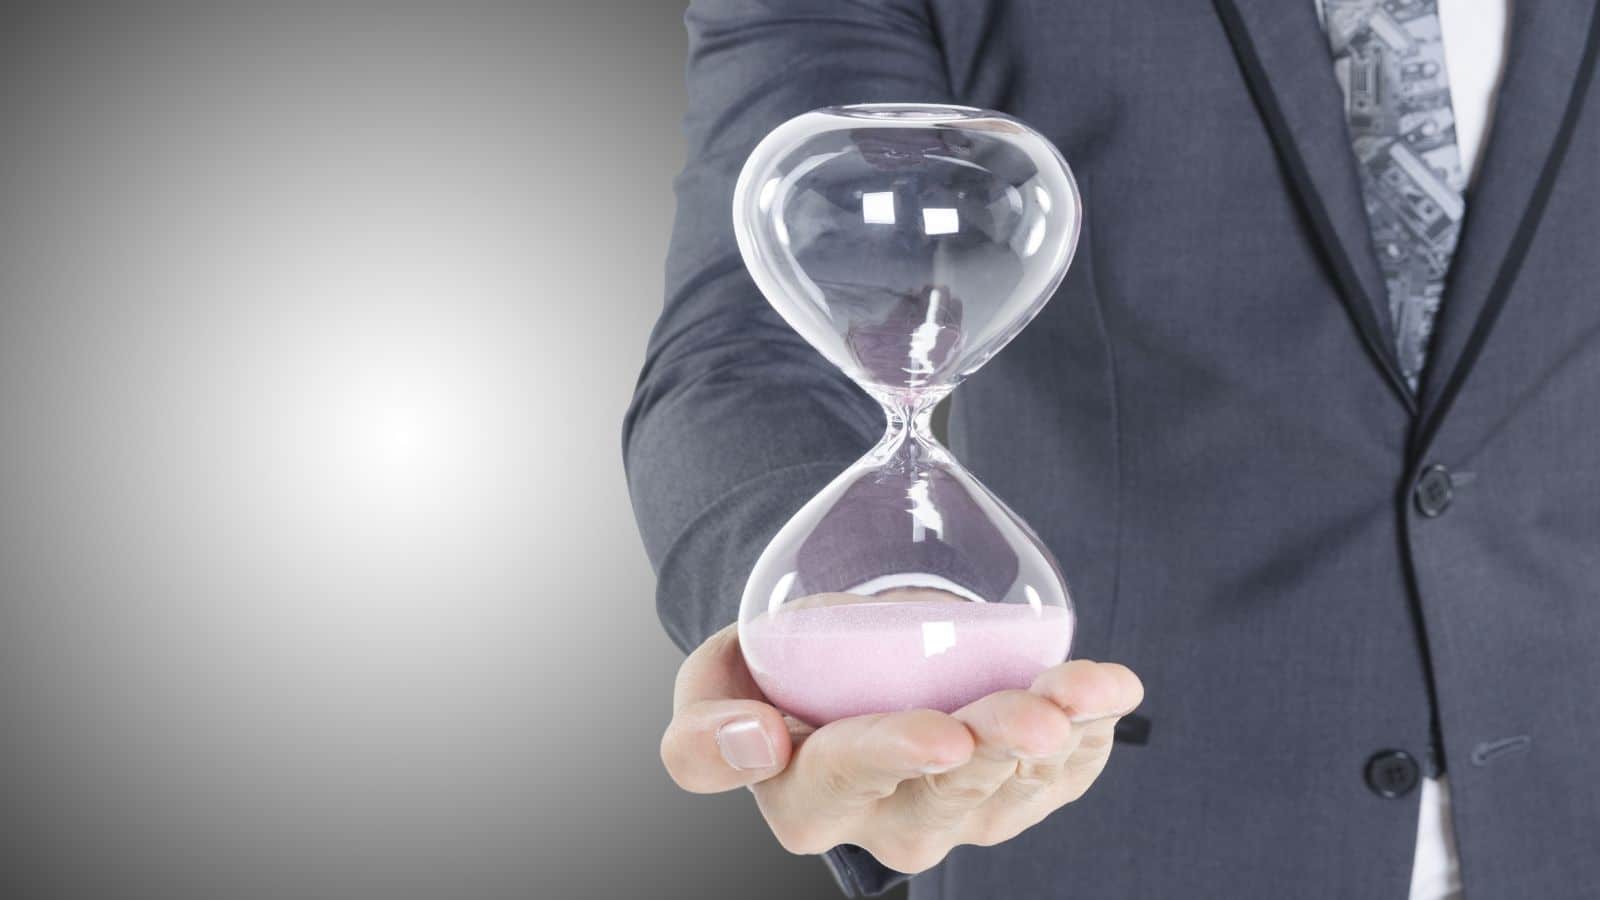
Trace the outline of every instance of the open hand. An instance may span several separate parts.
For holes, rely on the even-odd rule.
[[[1125,666],[1076,659],[1043,671],[1029,689],[994,692],[951,714],[922,710],[852,717],[811,730],[768,704],[745,666],[734,625],[709,638],[685,660],[676,679],[674,715],[662,739],[661,754],[669,774],[684,789],[704,794],[750,786],[773,834],[790,852],[816,855],[842,843],[861,846],[888,868],[914,874],[936,865],[953,847],[964,844],[990,846],[1007,840],[1084,794],[1107,764],[1115,721],[1138,706],[1144,693],[1139,679]]]

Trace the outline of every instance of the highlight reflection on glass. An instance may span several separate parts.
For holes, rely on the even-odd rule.
[[[788,323],[883,406],[888,428],[879,443],[796,513],[765,549],[748,580],[740,612],[740,638],[749,668],[769,699],[795,717],[815,725],[850,715],[923,707],[950,711],[994,690],[1027,686],[1040,671],[1066,659],[1075,625],[1071,601],[1057,564],[1028,526],[963,468],[930,433],[931,410],[1026,326],[1057,288],[1076,249],[1082,207],[1070,171],[1048,139],[1004,114],[955,106],[878,104],[817,109],[779,126],[751,153],[736,187],[733,218],[741,253],[758,287]]]

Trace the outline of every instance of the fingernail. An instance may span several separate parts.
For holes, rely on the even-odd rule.
[[[741,717],[729,721],[720,726],[714,736],[723,758],[731,767],[741,770],[758,770],[773,767],[776,762],[774,749],[759,719],[752,717]]]
[[[957,768],[962,764],[959,762],[932,764],[922,767],[920,770],[922,774],[929,775],[944,774]]]

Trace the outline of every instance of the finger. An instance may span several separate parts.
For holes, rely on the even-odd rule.
[[[1077,660],[1050,668],[1036,678],[1029,691],[1048,698],[1066,712],[1075,725],[1073,737],[1058,755],[1043,759],[1023,762],[1012,784],[1021,791],[1028,785],[1037,783],[1048,785],[1056,780],[1068,765],[1109,751],[1115,720],[1138,705],[1142,698],[1142,684],[1125,666]]]
[[[684,789],[698,793],[720,792],[762,781],[783,770],[792,753],[790,733],[780,712],[762,701],[739,651],[736,630],[730,626],[707,640],[688,657],[680,669],[675,689],[675,711],[661,741],[661,758],[670,776]]]
[[[1050,745],[1044,753],[1012,752],[1018,759],[1011,777],[1004,780],[994,790],[996,804],[1016,806],[1033,804],[1039,797],[1059,793],[1057,787],[1064,781],[1091,783],[1109,754],[1111,731],[1115,718],[1136,706],[1142,698],[1142,686],[1130,670],[1120,665],[1077,660],[1051,668],[1037,677],[1027,694],[1054,709],[1071,724],[1070,733]],[[988,742],[980,742],[980,756]]]
[[[1046,795],[1054,806],[1077,799],[1094,782],[1107,763],[1114,739],[1114,728],[1118,719],[1138,706],[1144,696],[1141,682],[1129,669],[1120,665],[1077,660],[1054,667],[1041,674],[1029,691],[1047,697],[1064,710],[1074,722],[1074,734],[1063,755],[1019,764],[1017,775],[998,792],[1000,802],[1024,806]]]
[[[1072,749],[1065,757],[1039,761],[1031,767],[1020,765],[1018,775],[999,789],[987,805],[992,811],[991,822],[1010,823],[1002,826],[1019,831],[1034,824],[1054,809],[1078,799],[1093,785],[1107,765],[1113,746],[1113,730],[1117,718],[1109,717],[1076,726]]]
[[[1002,841],[1037,823],[1056,809],[1079,798],[1093,784],[1108,763],[1116,720],[1142,702],[1143,687],[1131,671],[1121,665],[1074,661],[1050,669],[1038,677],[1028,693],[1056,708],[1071,724],[1071,735],[1058,745],[1057,752],[1040,758],[1019,760],[1016,771],[980,808],[963,820],[968,842],[988,845]]]
[[[1051,809],[1078,797],[1104,767],[1112,747],[1112,731],[1117,718],[1111,717],[1072,725],[1073,733],[1060,752],[1045,758],[1019,761],[1015,776],[1004,784],[991,799],[990,805],[1025,806],[1048,798]]]
[[[1115,663],[1103,663],[1079,659],[1060,664],[1040,674],[1029,689],[1033,693],[1047,698],[1066,712],[1071,720],[1079,724],[1120,717],[1137,708],[1143,699],[1143,686],[1138,677],[1126,667]]]
[[[977,741],[973,757],[968,764],[944,774],[931,776],[926,781],[926,800],[935,807],[934,812],[948,814],[977,806],[1016,775],[1020,762],[1062,757],[1067,751],[1074,730],[1065,713],[1050,700],[1027,691],[1011,690],[988,695],[956,712],[954,717],[968,726]]]
[[[1041,759],[1019,761],[1016,775],[1002,785],[969,822],[979,836],[978,843],[985,845],[1004,840],[1036,824],[1055,810],[1078,799],[1093,785],[1105,768],[1112,750],[1114,728],[1119,717],[1115,715],[1074,723],[1072,735],[1059,754]]]
[[[746,667],[740,647],[736,625],[729,625],[709,637],[687,657],[679,669],[674,686],[674,711],[702,701],[731,699],[766,700]]]
[[[791,757],[790,737],[781,715],[774,708],[755,701],[706,701],[686,708],[674,716],[661,740],[661,758],[669,774],[680,787],[695,793],[716,793],[756,783],[781,772]]]
[[[757,795],[770,818],[810,821],[848,815],[894,793],[902,782],[962,765],[972,757],[973,737],[966,727],[948,715],[930,710],[911,711],[847,718],[822,727],[808,736],[782,776],[762,785]]]
[[[972,837],[969,842],[986,846],[1006,840],[1037,824],[1054,811],[1082,796],[1104,768],[1110,751],[1109,739],[1096,751],[1084,750],[1083,726],[1074,726],[1073,751],[1066,755],[1020,765],[1016,776],[1003,784],[966,822]]]

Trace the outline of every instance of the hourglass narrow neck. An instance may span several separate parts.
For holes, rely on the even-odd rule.
[[[940,392],[910,397],[875,395],[882,406],[886,417],[886,429],[873,454],[883,464],[898,458],[908,462],[947,461],[948,453],[933,434],[932,425],[933,412],[941,400],[949,394],[949,389]]]

